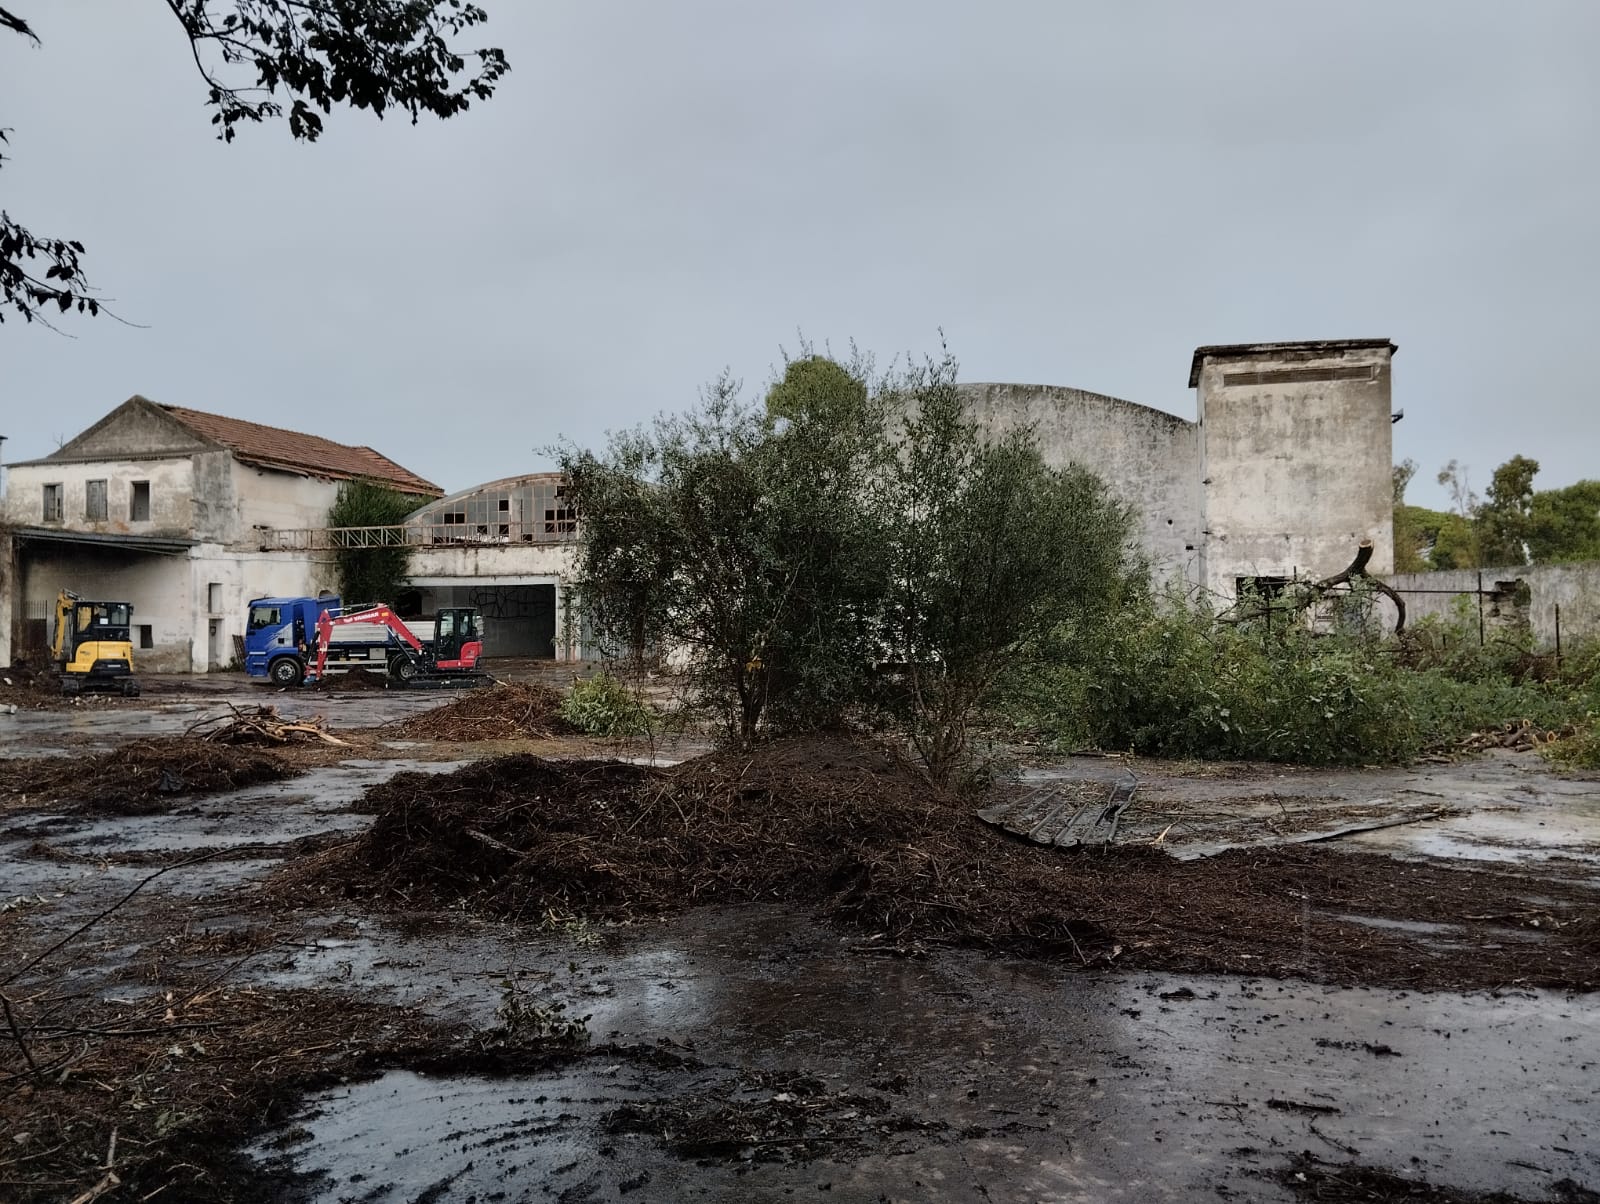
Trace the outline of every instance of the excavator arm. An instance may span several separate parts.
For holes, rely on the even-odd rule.
[[[320,681],[323,677],[327,654],[333,630],[337,626],[360,624],[376,624],[384,626],[413,651],[421,653],[423,644],[388,606],[380,606],[335,617],[323,610],[317,619],[316,632],[314,680]]]

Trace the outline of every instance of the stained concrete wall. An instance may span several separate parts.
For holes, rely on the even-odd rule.
[[[1393,569],[1390,346],[1335,350],[1283,350],[1255,355],[1205,358],[1198,373],[1201,466],[1202,584],[1225,600],[1234,599],[1237,577],[1329,576],[1348,565],[1362,539],[1374,542],[1371,570],[1380,575]]]
[[[1537,645],[1548,650],[1555,646],[1558,607],[1563,648],[1568,650],[1581,641],[1600,640],[1600,560],[1556,565],[1495,567],[1480,570],[1484,590],[1494,590],[1499,583],[1522,580],[1531,591],[1527,616]],[[1465,597],[1471,613],[1476,616],[1479,569],[1388,575],[1385,579],[1403,594],[1409,624],[1429,616],[1452,618],[1458,598]],[[1494,605],[1486,598],[1485,607]]]
[[[105,534],[128,534],[187,539],[195,527],[195,464],[187,455],[181,458],[119,459],[89,462],[33,462],[8,467],[9,484],[0,520],[15,526],[58,526],[64,529]],[[101,522],[86,519],[86,482],[93,480],[107,481],[107,518]],[[58,524],[44,519],[44,485],[63,485],[63,518]],[[130,517],[133,482],[149,483],[150,518],[136,523]]]
[[[293,530],[325,527],[338,492],[339,482],[267,470],[234,461],[231,466],[231,492],[237,500],[236,526],[230,542],[260,545],[262,530]]]
[[[1051,386],[985,383],[961,386],[970,414],[985,429],[1000,435],[1027,426],[1035,431],[1043,456],[1052,466],[1080,465],[1098,474],[1118,497],[1136,511],[1140,541],[1160,576],[1192,576],[1198,564],[1200,460],[1197,425],[1177,416],[1120,399],[1071,388]]]

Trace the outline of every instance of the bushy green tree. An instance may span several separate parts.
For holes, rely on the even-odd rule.
[[[1553,563],[1582,560],[1600,559],[1600,481],[1584,480],[1563,488],[1536,492],[1530,498],[1527,542],[1534,563]]]
[[[1531,532],[1531,506],[1534,493],[1533,480],[1539,469],[1538,461],[1516,454],[1496,469],[1484,500],[1478,505],[1474,518],[1478,533],[1479,554],[1484,565],[1524,565],[1528,561],[1527,545]]]
[[[335,554],[340,593],[344,604],[393,603],[398,592],[406,584],[410,550],[403,546],[389,547],[351,547],[338,549]],[[341,484],[327,518],[328,526],[335,528],[394,526],[401,524],[420,502],[416,496],[400,492],[377,480],[356,479]]]
[[[604,453],[558,448],[581,517],[579,584],[589,620],[602,636],[630,649],[669,649],[683,656],[697,698],[721,716],[730,736],[747,745],[765,729],[794,730],[837,724],[854,713],[899,721],[937,778],[947,778],[962,758],[970,719],[1007,670],[1039,654],[1058,625],[1108,603],[1129,578],[1129,515],[1088,471],[1045,466],[1029,430],[987,439],[964,411],[951,358],[874,380],[860,357],[844,365],[809,354],[790,363],[759,408],[742,403],[733,381],[719,380],[694,410],[613,440]]]
[[[894,390],[904,415],[886,480],[884,525],[893,572],[885,611],[888,637],[907,683],[904,697],[909,735],[937,781],[947,779],[965,756],[969,722],[1003,679],[1046,654],[1052,633],[1064,623],[1083,622],[1123,595],[1135,570],[1130,546],[1131,515],[1093,474],[1079,467],[1052,468],[1043,461],[1033,432],[1023,429],[988,438],[968,414],[956,385],[957,365],[948,357],[907,372]]]
[[[724,376],[688,414],[660,417],[651,428],[615,437],[604,453],[557,449],[581,518],[579,586],[589,619],[601,637],[638,651],[654,647],[683,655],[696,698],[720,715],[731,738],[748,746],[769,718],[788,727],[827,725],[857,700],[874,639],[877,601],[882,596],[886,569],[871,495],[884,445],[881,425],[847,374],[834,380],[851,395],[836,405],[797,407],[777,422],[761,407],[741,401],[737,384]]]

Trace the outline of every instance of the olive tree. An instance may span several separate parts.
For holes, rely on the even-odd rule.
[[[1053,467],[1045,462],[1031,428],[988,436],[968,413],[957,385],[957,365],[949,356],[905,372],[893,389],[901,416],[883,498],[886,542],[892,567],[884,621],[905,685],[900,701],[908,736],[937,781],[947,781],[966,755],[971,720],[1006,675],[1023,671],[1030,660],[1048,659],[1055,635],[1065,623],[1081,626],[1113,605],[1142,572],[1131,545],[1131,514],[1094,474],[1079,466]]]
[[[781,414],[741,399],[738,383],[724,376],[706,390],[699,405],[682,415],[661,416],[649,427],[614,437],[603,453],[557,448],[580,518],[578,589],[587,618],[600,637],[635,654],[663,648],[682,658],[695,698],[719,715],[730,737],[747,747],[767,725],[789,729],[829,725],[856,702],[870,660],[886,580],[876,509],[862,502],[874,487],[874,464],[885,446],[876,408],[849,373],[831,378],[846,393],[833,404],[800,404]],[[824,402],[812,382],[811,402]]]

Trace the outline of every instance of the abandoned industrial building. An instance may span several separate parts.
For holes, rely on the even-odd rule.
[[[373,450],[133,397],[49,456],[10,465],[0,548],[0,661],[41,641],[50,602],[62,586],[132,601],[143,664],[153,671],[201,671],[229,665],[251,596],[314,594],[334,587],[333,551],[366,543],[411,548],[409,597],[394,600],[405,614],[474,605],[485,617],[485,654],[575,660],[594,654],[570,590],[578,520],[555,473],[534,473],[493,481],[449,494]],[[1052,464],[1080,463],[1098,474],[1139,514],[1143,550],[1158,575],[1232,600],[1246,584],[1329,574],[1347,564],[1357,543],[1373,542],[1372,573],[1392,572],[1391,365],[1396,346],[1385,338],[1200,347],[1192,355],[1188,384],[1198,392],[1194,421],[1117,398],[1065,387],[988,383],[963,386],[972,416],[993,433],[1029,424]],[[416,497],[419,507],[395,529],[330,530],[326,519],[340,480],[370,477]]]
[[[1375,545],[1369,571],[1380,575],[1393,569],[1391,362],[1396,346],[1386,338],[1199,347],[1192,356],[1188,386],[1197,390],[1197,417],[1193,421],[1128,401],[1070,388],[1009,384],[966,385],[973,415],[992,432],[1031,424],[1048,462],[1077,463],[1097,473],[1140,517],[1141,544],[1158,576],[1206,589],[1221,600],[1232,600],[1247,581],[1327,576],[1345,566],[1363,539]]]
[[[200,672],[228,666],[235,659],[235,636],[242,635],[249,598],[273,594],[313,594],[334,586],[331,560],[326,554],[286,555],[262,551],[265,535],[281,528],[324,526],[340,481],[369,477],[425,501],[442,490],[368,447],[348,447],[325,439],[180,407],[159,405],[136,395],[46,457],[8,465],[0,544],[0,664],[44,644],[46,619],[59,589],[128,601],[134,606],[134,641],[142,668],[156,672]]]

